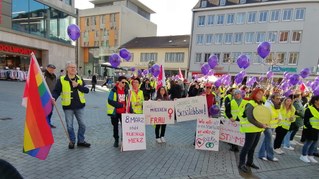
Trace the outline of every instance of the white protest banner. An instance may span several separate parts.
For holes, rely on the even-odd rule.
[[[218,151],[219,149],[219,128],[220,120],[215,118],[199,118],[197,121],[196,139],[195,144],[195,149],[204,150],[214,151]]]
[[[174,124],[174,101],[154,101],[148,100],[150,101],[144,101],[143,106],[143,112],[145,116],[145,124],[152,124],[150,125],[159,124]]]
[[[122,114],[122,126],[123,146],[123,151],[141,150],[145,150],[146,148],[145,126],[145,119],[144,114]]]
[[[220,134],[219,138],[221,142],[222,141],[240,146],[243,146],[245,141],[245,134],[240,132],[240,128],[239,130],[240,125],[238,121],[232,122],[230,119],[222,118],[220,120],[222,124],[220,124]]]
[[[207,96],[195,96],[197,97],[192,97],[177,99],[175,102],[175,109],[177,122],[181,122],[185,121],[196,120],[199,118],[208,118],[207,104],[206,97]]]

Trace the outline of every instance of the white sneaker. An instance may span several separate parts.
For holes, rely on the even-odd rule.
[[[293,151],[294,149],[294,148],[290,146],[288,147],[285,146],[282,148]]]
[[[314,159],[314,156],[308,156],[309,161],[313,163],[318,163],[318,161]]]
[[[290,143],[290,145],[296,145],[297,144],[295,140],[291,140]]]
[[[158,143],[162,143],[161,139],[159,138],[157,138],[156,141]]]
[[[262,160],[267,161],[269,160],[265,157],[259,158]]]
[[[279,159],[275,157],[271,160],[269,161],[278,162],[279,160]]]
[[[283,151],[279,148],[275,149],[274,150],[275,153],[280,155],[285,153],[283,152],[285,151]]]
[[[161,141],[162,143],[166,143],[166,141],[164,137],[161,137]]]
[[[307,156],[305,156],[301,155],[300,157],[300,161],[301,160],[304,162],[309,163],[310,161]]]

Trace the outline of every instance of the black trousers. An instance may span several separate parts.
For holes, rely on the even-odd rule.
[[[156,139],[162,137],[164,137],[166,128],[166,124],[162,124],[160,125],[156,125],[155,131]]]
[[[274,142],[274,149],[277,149],[281,147],[281,144],[284,138],[288,131],[288,130],[285,129],[280,126],[279,126],[275,129],[276,135]]]
[[[255,133],[245,133],[245,142],[243,147],[240,153],[239,167],[240,166],[245,165],[245,163],[248,164],[252,164],[253,162],[254,152],[257,145],[258,144],[261,133],[262,132],[257,132]],[[247,158],[247,163],[246,160],[246,156]]]
[[[116,114],[115,116],[111,116],[111,122],[113,126],[113,136],[115,140],[118,140],[119,138],[119,132],[118,125],[119,127],[119,122],[121,122],[121,114]]]

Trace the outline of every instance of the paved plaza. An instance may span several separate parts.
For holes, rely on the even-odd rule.
[[[237,166],[239,153],[230,152],[228,144],[220,143],[220,152],[199,151],[194,149],[193,142],[195,130],[195,121],[177,123],[173,125],[168,125],[166,133],[166,144],[156,144],[155,139],[154,128],[151,126],[146,126],[147,150],[141,151],[122,152],[117,148],[113,148],[112,127],[109,117],[107,117],[105,105],[108,93],[106,87],[102,88],[99,85],[96,92],[91,92],[86,95],[87,103],[85,110],[85,121],[87,126],[86,137],[86,141],[92,144],[91,148],[76,148],[72,150],[68,150],[68,141],[56,111],[54,111],[52,120],[57,129],[52,129],[55,141],[52,147],[48,157],[45,161],[41,161],[26,154],[22,153],[25,115],[25,110],[21,105],[21,100],[25,82],[7,81],[0,81],[0,158],[8,161],[15,166],[25,179],[73,179],[88,178],[93,179],[116,178],[134,178],[138,179],[149,178],[197,178],[221,178],[284,178],[291,179],[296,178],[319,179],[319,164],[307,164],[299,160],[301,146],[296,146],[295,151],[286,151],[284,155],[276,156],[281,161],[277,162],[262,161],[255,156],[255,164],[262,169],[256,170],[252,170],[252,174],[245,174],[239,173]],[[60,103],[58,103],[60,114],[64,117]],[[76,121],[74,126],[77,127]]]

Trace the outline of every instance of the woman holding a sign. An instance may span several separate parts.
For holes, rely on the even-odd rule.
[[[156,142],[159,143],[165,143],[166,141],[164,137],[165,136],[166,124],[157,124],[155,128]],[[157,91],[156,100],[159,101],[168,101],[170,100],[167,92],[164,86],[160,87]]]
[[[252,91],[252,92],[248,102],[243,110],[239,113],[240,123],[240,131],[244,133],[245,133],[245,142],[240,154],[239,167],[238,165],[239,170],[245,173],[247,173],[250,171],[248,167],[259,169],[259,167],[254,164],[253,161],[254,152],[257,145],[258,144],[261,133],[267,126],[267,125],[257,121],[256,118],[257,114],[253,111],[256,109],[260,106],[262,106],[263,89],[257,88]],[[266,114],[270,119],[271,115],[272,114]],[[267,110],[262,110],[264,111],[268,111],[269,112],[268,108]],[[247,157],[247,162],[246,160]]]

